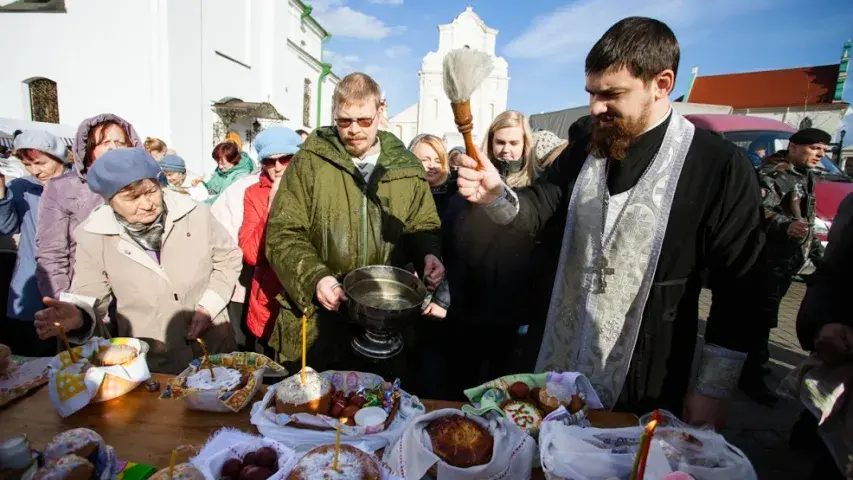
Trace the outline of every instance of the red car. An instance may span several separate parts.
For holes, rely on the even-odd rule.
[[[764,156],[768,156],[779,150],[787,148],[788,139],[797,130],[782,122],[771,119],[741,115],[707,114],[685,115],[695,126],[715,132],[745,150],[756,167],[760,166],[760,158],[755,152],[760,149],[764,150]],[[841,172],[829,158],[824,157],[819,168],[819,180],[815,188],[816,204],[815,233],[821,242],[826,245],[828,231],[842,201],[848,194],[853,193],[853,179]]]

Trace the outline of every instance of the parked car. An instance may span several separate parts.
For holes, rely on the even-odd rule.
[[[754,153],[762,148],[766,157],[778,151],[787,148],[788,140],[797,130],[782,122],[771,119],[741,115],[703,114],[685,116],[694,125],[714,132],[744,149],[756,168],[761,167],[761,159]],[[816,205],[814,232],[823,245],[826,245],[828,232],[841,202],[848,194],[853,193],[853,178],[841,172],[828,157],[824,157],[818,169],[818,182],[815,189]]]

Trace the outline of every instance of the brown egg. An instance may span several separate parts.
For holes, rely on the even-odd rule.
[[[530,393],[530,389],[528,385],[523,382],[515,382],[510,386],[509,391],[510,396],[514,399],[519,400],[527,398]]]
[[[251,468],[246,478],[241,480],[266,480],[274,474],[270,469],[256,466]]]
[[[361,396],[355,396],[349,403],[359,408],[359,409],[363,407],[366,402],[365,398]]]
[[[569,412],[573,414],[581,410],[585,406],[585,402],[577,395],[572,395],[568,408]]]
[[[341,412],[341,417],[346,417],[348,420],[346,425],[354,425],[354,417],[356,413],[360,410],[358,406],[350,405],[343,409],[342,414]],[[352,422],[349,421],[352,420]]]
[[[247,466],[255,465],[255,461],[256,453],[254,452],[248,452],[243,458],[242,462],[244,467]]]
[[[333,418],[340,418],[343,411],[346,405],[344,400],[339,400],[334,403],[331,407],[329,412],[329,416]]]
[[[257,466],[276,471],[278,470],[278,456],[275,450],[269,447],[264,447],[256,451],[255,462]]]
[[[538,402],[539,393],[542,389],[540,387],[536,387],[531,390],[530,394],[530,398],[534,400],[534,402]]]
[[[241,470],[238,479],[241,480],[249,480],[252,471],[257,467],[253,465],[245,465]]]
[[[237,480],[243,467],[240,459],[232,458],[227,460],[223,465],[220,476],[233,480]]]

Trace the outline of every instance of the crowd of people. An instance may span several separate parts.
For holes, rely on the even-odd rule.
[[[379,85],[363,72],[346,75],[334,90],[334,124],[307,132],[274,125],[257,134],[249,148],[232,132],[211,151],[215,169],[203,179],[186,169],[186,161],[155,137],[142,140],[129,121],[110,113],[81,121],[70,156],[62,140],[44,131],[26,131],[15,137],[14,150],[30,175],[7,182],[0,176],[0,235],[20,234],[1,338],[17,353],[34,356],[54,355],[59,324],[76,343],[94,336],[134,336],[150,343],[149,366],[154,372],[177,373],[202,352],[195,339],[202,338],[211,352],[252,351],[266,354],[297,372],[302,355],[302,317],[307,317],[308,364],[315,368],[368,370],[402,377],[412,392],[425,397],[456,399],[465,388],[511,373],[551,370],[584,372],[607,407],[640,413],[664,407],[694,424],[724,425],[725,400],[738,385],[760,404],[776,402],[763,380],[770,329],[775,326],[779,303],[804,260],[811,257],[824,277],[825,272],[810,224],[814,222],[814,165],[825,155],[830,135],[812,128],[793,135],[788,149],[762,160],[758,171],[739,147],[691,124],[670,105],[680,56],[677,40],[665,23],[633,16],[613,25],[587,54],[585,69],[591,114],[572,125],[566,142],[553,132],[532,130],[524,113],[506,110],[494,119],[478,152],[449,149],[438,135],[419,135],[407,147],[395,135],[378,129],[383,107]],[[346,320],[342,277],[352,270],[369,265],[395,265],[415,273],[434,294],[421,319],[405,329],[406,350],[396,358],[380,362],[359,357],[349,346],[359,327]],[[698,296],[704,286],[714,294],[695,377],[692,368],[698,329]],[[839,309],[819,320],[810,315],[811,338],[826,326],[850,325]],[[804,339],[804,347],[820,350],[822,344]]]

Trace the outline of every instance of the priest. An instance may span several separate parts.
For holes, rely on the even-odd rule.
[[[477,160],[463,156],[458,181],[460,194],[486,210],[493,221],[533,234],[550,221],[565,221],[559,263],[536,371],[580,371],[588,377],[606,406],[640,413],[663,407],[695,424],[723,425],[725,399],[735,387],[754,329],[752,268],[762,247],[761,198],[754,170],[742,149],[708,131],[698,129],[672,108],[669,98],[675,84],[680,52],[676,37],[667,25],[652,18],[631,17],[614,24],[589,52],[585,64],[591,119],[585,134],[576,135],[562,155],[532,187],[512,192],[487,161],[479,171]],[[714,294],[692,390],[688,394],[699,326],[698,299],[705,281]]]

